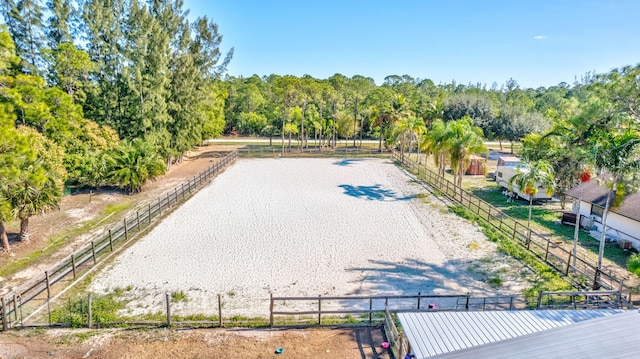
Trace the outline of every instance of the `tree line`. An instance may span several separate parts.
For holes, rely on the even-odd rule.
[[[58,207],[65,186],[117,186],[129,193],[139,191],[147,180],[162,174],[188,150],[205,139],[220,135],[224,127],[223,109],[225,95],[220,78],[234,51],[223,54],[220,48],[222,37],[216,24],[204,16],[190,21],[182,0],[88,0],[84,1],[50,0],[45,4],[37,0],[0,0],[0,11],[4,19],[0,33],[0,236],[3,250],[9,251],[9,243],[3,223],[16,218],[21,221],[20,240],[27,241],[29,217]]]

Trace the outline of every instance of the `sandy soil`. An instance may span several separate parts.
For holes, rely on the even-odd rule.
[[[276,358],[280,359],[293,358],[390,358],[389,353],[379,345],[384,341],[381,329],[372,328],[350,329],[251,330],[239,329],[209,329],[176,331],[163,329],[142,331],[118,330],[50,330],[46,331],[28,330],[16,332],[0,333],[0,359],[19,358],[124,358],[141,359],[172,358]],[[277,348],[283,348],[283,354],[274,354]]]
[[[127,287],[128,315],[162,311],[165,293],[183,291],[188,299],[176,304],[172,311],[176,314],[217,314],[216,294],[223,295],[224,306],[223,315],[267,316],[269,292],[276,296],[327,296],[431,293],[436,294],[463,294],[470,292],[476,296],[485,296],[518,294],[527,283],[528,270],[512,259],[498,252],[476,226],[448,212],[389,160],[285,159],[241,159],[124,253],[106,270],[95,277],[92,291],[107,292]],[[502,286],[497,287],[487,284],[490,278],[500,278]],[[437,303],[442,308],[452,303]]]

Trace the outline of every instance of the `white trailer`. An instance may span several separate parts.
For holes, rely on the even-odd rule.
[[[530,170],[524,166],[517,167],[519,166],[508,165],[510,166],[498,166],[496,170],[496,183],[516,198],[522,198],[529,201],[531,197],[518,187],[516,183],[510,183],[510,180],[519,172],[527,172]],[[552,193],[547,193],[546,189],[538,184],[538,191],[533,197],[533,201],[548,201],[552,199]]]

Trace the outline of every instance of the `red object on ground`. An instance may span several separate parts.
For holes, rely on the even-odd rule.
[[[586,170],[582,172],[580,176],[580,180],[582,183],[589,182],[591,178],[591,173],[588,171]]]

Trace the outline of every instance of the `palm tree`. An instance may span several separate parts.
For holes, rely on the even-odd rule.
[[[444,145],[449,156],[452,172],[454,176],[454,182],[460,189],[462,186],[462,181],[466,168],[469,164],[469,157],[473,154],[480,154],[488,152],[487,148],[484,144],[484,140],[481,128],[474,126],[472,120],[466,116],[464,118],[454,121],[448,122],[446,126],[445,132],[443,137]]]
[[[414,142],[418,141],[422,133],[426,132],[426,127],[423,119],[412,115],[404,117],[395,122],[395,127],[394,134],[397,142],[399,140],[401,149],[401,153],[404,153],[404,149],[407,148],[410,154],[411,150],[413,147]],[[419,145],[418,147],[418,155],[419,153]]]
[[[25,157],[20,166],[16,181],[6,189],[6,196],[10,203],[15,217],[20,218],[20,241],[29,241],[29,217],[58,208],[63,192],[63,186],[66,173],[62,161],[63,156],[61,148],[40,134],[34,129],[27,127],[21,127],[17,130],[26,140],[36,156]]]
[[[540,186],[550,195],[554,191],[554,173],[553,168],[547,161],[539,160],[532,163],[525,163],[518,167],[517,172],[509,181],[509,186],[513,186],[514,184],[529,197],[529,206],[527,228],[527,245],[529,244],[530,238],[530,227],[532,212],[532,206],[534,197],[539,191]]]
[[[620,134],[613,131],[601,132],[598,136],[594,136],[594,144],[595,162],[596,166],[607,173],[604,181],[608,191],[602,218],[602,229],[597,266],[599,271],[602,266],[602,262],[604,251],[604,245],[606,237],[608,215],[611,208],[618,208],[624,201],[626,194],[634,190],[635,185],[632,183],[639,166],[638,161],[640,157],[637,152],[640,144],[640,134],[628,128]]]
[[[401,159],[404,160],[404,149],[406,132],[405,131],[405,126],[398,124],[412,115],[412,112],[408,110],[404,95],[400,93],[394,100],[392,104],[392,109],[390,115],[391,120],[392,124],[391,136],[394,144],[399,138],[401,155]]]
[[[122,188],[129,194],[139,192],[147,181],[157,177],[165,173],[166,169],[164,162],[161,157],[149,143],[139,138],[133,141],[123,140],[118,148],[111,155],[104,158],[107,162],[106,166],[108,169],[106,175],[107,180],[116,185]]]
[[[420,145],[427,155],[431,154],[434,158],[434,162],[438,168],[438,175],[444,176],[444,174],[446,163],[446,157],[445,136],[447,127],[442,119],[435,119],[432,123],[431,127],[421,138],[421,143]]]

